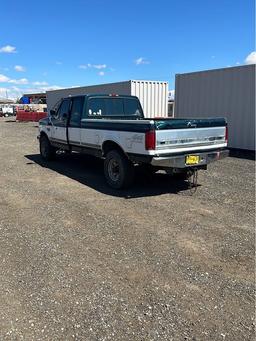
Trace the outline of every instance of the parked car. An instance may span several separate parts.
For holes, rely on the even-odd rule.
[[[43,159],[50,162],[55,156],[57,150],[73,151],[81,153],[91,154],[104,159],[104,173],[108,184],[112,187],[117,189],[131,185],[134,177],[134,166],[144,165],[153,171],[161,169],[185,178],[197,170],[206,168],[209,163],[220,159],[228,155],[227,146],[227,124],[225,118],[203,119],[169,119],[155,118],[145,119],[141,105],[137,97],[133,96],[103,95],[94,95],[89,95],[69,97],[62,100],[55,110],[51,110],[48,117],[39,121],[39,136],[40,152]]]
[[[7,117],[11,116],[15,116],[16,115],[15,110],[13,105],[6,104],[2,106],[2,108],[3,116]]]

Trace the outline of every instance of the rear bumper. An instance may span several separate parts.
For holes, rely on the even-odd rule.
[[[151,165],[153,166],[167,168],[179,168],[181,169],[193,167],[202,167],[210,163],[224,158],[228,156],[230,152],[226,149],[223,150],[213,151],[204,152],[200,153],[193,153],[193,152],[180,155],[171,156],[159,157],[153,157],[151,161]],[[192,165],[186,165],[185,159],[186,160],[187,155],[195,155],[199,156],[199,163]]]

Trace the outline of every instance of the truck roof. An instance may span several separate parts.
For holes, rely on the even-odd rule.
[[[86,94],[72,95],[65,97],[62,99],[67,99],[77,97],[83,96],[90,97],[118,97],[133,98],[138,99],[138,97],[133,95],[114,94],[110,94],[98,93],[94,94],[96,93],[92,93],[90,94]]]

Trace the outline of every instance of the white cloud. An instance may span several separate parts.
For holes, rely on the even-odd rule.
[[[91,66],[97,69],[104,69],[108,66],[105,64],[99,64],[95,65],[93,65]]]
[[[6,98],[6,94],[7,95],[9,99],[16,99],[21,97],[23,93],[21,89],[14,87],[9,88],[5,87],[0,87],[0,97],[2,97]]]
[[[105,72],[101,71],[98,73],[98,75],[103,76],[105,75]]]
[[[16,47],[9,45],[7,45],[0,48],[0,53],[16,53],[17,51],[16,52]]]
[[[150,62],[145,59],[146,58],[140,57],[139,58],[135,60],[135,64],[138,65],[145,64],[149,64]]]
[[[23,86],[19,87],[19,86],[0,87],[0,97],[6,97],[6,92],[8,96],[8,98],[17,100],[16,99],[21,97],[24,93],[44,93],[45,91],[52,90],[62,89],[63,88],[57,85],[51,85],[53,86],[37,87],[29,87]]]
[[[240,65],[240,62],[236,62],[236,65]]]
[[[25,67],[24,67],[20,65],[15,65],[14,69],[18,72],[25,72],[26,71]]]
[[[45,91],[56,90],[63,89],[63,87],[56,85],[50,85],[52,86],[47,86],[39,88],[42,90],[40,91]]]
[[[21,84],[25,85],[23,84],[28,84],[28,79],[24,78],[20,78],[22,79],[11,79],[7,82],[10,83],[17,84]]]
[[[8,77],[2,74],[0,74],[0,82],[3,83],[21,84],[28,84],[28,80],[26,78],[16,79],[11,79]]]
[[[253,51],[246,57],[245,62],[247,64],[256,64],[256,51]]]
[[[32,83],[33,85],[38,86],[47,86],[48,84],[48,83],[44,81],[40,82],[41,81],[36,81]]]
[[[64,64],[60,61],[56,61],[56,65],[61,65]]]
[[[10,79],[8,79],[10,78],[2,74],[0,74],[0,82],[3,83],[9,82]]]
[[[93,64],[87,63],[89,64],[83,64],[79,65],[79,68],[84,69],[90,68],[94,68],[99,70],[102,69],[106,69],[107,67],[107,65],[105,64]]]

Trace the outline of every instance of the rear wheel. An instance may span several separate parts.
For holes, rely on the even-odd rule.
[[[106,158],[104,162],[104,172],[107,183],[113,188],[118,189],[125,188],[129,187],[132,183],[134,178],[134,167],[125,155],[117,150],[113,150],[107,153]]]
[[[39,140],[40,146],[40,154],[43,159],[43,160],[48,161],[52,160],[55,158],[56,154],[56,150],[50,143],[49,139],[45,135],[41,135],[40,138],[40,142]]]

